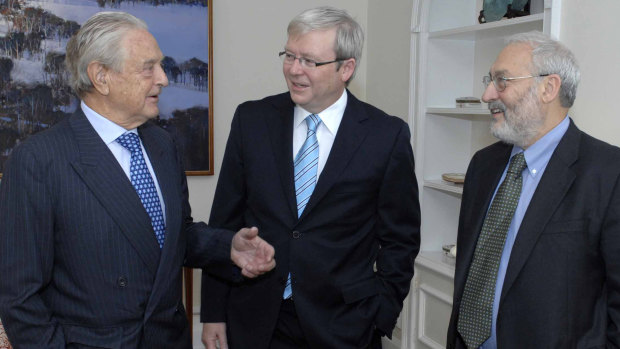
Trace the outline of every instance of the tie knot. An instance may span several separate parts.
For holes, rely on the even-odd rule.
[[[512,157],[508,170],[508,172],[517,174],[518,176],[527,166],[527,164],[524,157],[524,154],[525,153],[521,152],[516,154]]]
[[[311,115],[307,116],[305,120],[308,128],[308,132],[313,131],[311,132],[316,132],[316,130],[318,126],[321,122],[321,120],[319,116],[315,114],[309,114]]]
[[[132,132],[127,132],[117,138],[116,141],[125,148],[131,152],[141,151],[139,138],[137,134]]]

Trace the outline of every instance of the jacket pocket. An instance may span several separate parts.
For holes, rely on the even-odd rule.
[[[120,349],[122,338],[122,327],[88,327],[64,324],[62,325],[67,347],[78,348],[86,347],[87,348],[95,348]]]
[[[342,286],[341,291],[345,304],[351,304],[356,302],[362,299],[367,298],[380,293],[382,284],[380,282],[376,277],[374,277],[348,285]]]
[[[580,232],[585,230],[588,224],[588,219],[583,219],[579,220],[568,220],[556,221],[550,222],[544,230],[542,234],[558,234],[576,232]]]

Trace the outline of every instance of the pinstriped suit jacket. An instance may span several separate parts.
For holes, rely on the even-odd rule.
[[[12,344],[17,348],[82,348],[91,347],[114,348],[189,348],[192,344],[182,302],[182,265],[210,268],[221,275],[233,274],[230,259],[232,232],[210,229],[203,223],[194,223],[191,218],[186,180],[174,143],[165,131],[149,122],[139,128],[139,133],[152,164],[164,198],[166,210],[166,237],[163,249],[159,248],[149,218],[129,180],[115,158],[79,109],[75,114],[48,130],[33,136],[15,148],[5,167],[0,189],[0,314]]]

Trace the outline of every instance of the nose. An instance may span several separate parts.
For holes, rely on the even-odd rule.
[[[493,83],[492,81],[486,88],[481,98],[483,102],[488,103],[491,101],[496,100],[499,98],[498,92]]]
[[[301,65],[299,58],[296,58],[290,66],[289,71],[293,74],[301,74],[303,70],[303,68]]]
[[[160,86],[164,87],[168,86],[169,82],[166,74],[162,66],[158,64],[157,66],[156,64],[156,75],[157,73],[156,80],[156,84]]]

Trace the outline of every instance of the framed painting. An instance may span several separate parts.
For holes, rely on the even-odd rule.
[[[155,121],[175,138],[183,157],[187,175],[210,175],[214,173],[213,164],[212,45],[212,0],[9,0],[0,2],[0,170],[15,146],[32,134],[45,130],[74,112],[79,106],[80,101],[73,93],[68,84],[68,75],[64,66],[65,47],[68,40],[90,16],[100,11],[122,11],[130,13],[145,21],[158,43],[165,57],[162,64],[170,85],[162,90],[159,103],[160,115]]]

